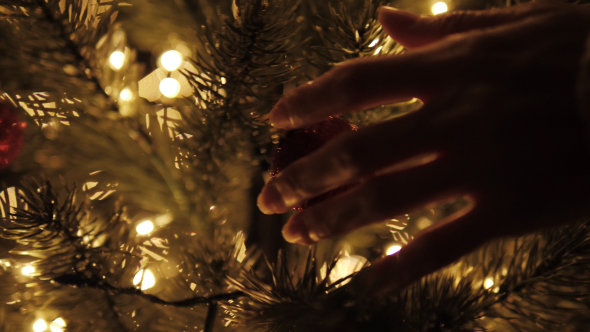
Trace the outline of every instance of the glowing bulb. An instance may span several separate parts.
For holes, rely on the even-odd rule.
[[[154,227],[153,223],[149,220],[147,220],[137,225],[136,228],[137,233],[141,235],[145,235],[150,233],[153,231]]]
[[[50,324],[50,328],[51,332],[61,332],[65,331],[66,324],[62,317],[56,319]]]
[[[444,2],[436,2],[432,7],[432,11],[434,15],[440,14],[448,11],[448,5]]]
[[[122,68],[125,61],[125,55],[123,52],[119,51],[114,51],[110,56],[110,62],[111,66],[113,69],[118,70]]]
[[[367,261],[363,256],[352,255],[352,256],[340,258],[335,265],[332,270],[329,276],[332,281],[335,281],[346,277],[356,272],[360,271],[367,262]],[[347,283],[348,281],[344,282]]]
[[[388,257],[390,255],[392,255],[400,251],[402,247],[398,244],[395,244],[391,246],[387,249],[386,255],[387,253]]]
[[[41,332],[46,330],[47,328],[47,324],[44,319],[39,319],[33,324],[33,328],[34,332]]]
[[[159,86],[161,93],[165,96],[169,98],[174,98],[179,94],[180,90],[180,84],[176,79],[172,78],[166,78],[161,81],[161,82]]]
[[[483,285],[485,289],[490,289],[494,284],[494,280],[491,278],[489,277],[485,279]]]
[[[161,56],[160,61],[162,65],[165,69],[169,71],[173,71],[178,69],[182,63],[183,57],[182,59],[182,54],[177,51],[173,50],[171,50],[166,52]]]
[[[35,273],[35,268],[33,266],[29,265],[28,265],[22,268],[22,274],[25,275],[29,276]]]
[[[128,88],[124,88],[120,93],[120,99],[123,101],[129,101],[132,99],[133,95],[130,89]]]
[[[140,270],[135,276],[133,280],[133,283],[136,287],[140,284],[142,284],[138,287],[142,289],[140,290],[146,290],[154,286],[155,284],[155,278],[152,272],[146,269],[147,270]]]

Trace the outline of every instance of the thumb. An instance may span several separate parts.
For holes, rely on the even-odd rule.
[[[361,270],[350,283],[353,291],[368,297],[378,295],[390,291],[400,290],[423,277],[440,269],[450,264],[479,247],[492,238],[489,230],[484,231],[478,228],[486,224],[487,220],[482,220],[480,213],[476,215],[473,210],[467,214],[439,223],[418,236],[396,254],[384,258]]]
[[[421,16],[405,11],[385,6],[379,8],[379,19],[385,31],[396,41],[407,48],[412,48],[426,45],[444,38],[449,35],[474,30],[489,28],[521,20],[542,13],[554,10],[555,2],[530,2],[516,6],[477,11],[459,11],[433,16]]]

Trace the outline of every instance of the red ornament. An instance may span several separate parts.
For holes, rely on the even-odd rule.
[[[20,121],[12,108],[9,104],[0,102],[0,169],[5,169],[17,158],[21,150],[24,140],[24,128],[26,127],[26,123]]]
[[[338,135],[344,132],[356,131],[358,127],[346,120],[336,117],[331,117],[326,120],[306,128],[289,131],[280,141],[273,151],[270,169],[270,173],[273,177],[293,162],[311,153],[319,148]],[[335,189],[331,191],[307,201],[293,208],[300,212],[331,197],[335,196],[348,189],[349,185]]]

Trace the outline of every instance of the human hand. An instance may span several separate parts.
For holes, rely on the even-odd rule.
[[[283,235],[288,242],[310,244],[437,203],[466,195],[472,203],[468,208],[426,230],[395,255],[386,257],[363,270],[358,277],[371,293],[402,287],[452,262],[493,238],[526,233],[540,228],[576,220],[590,212],[590,166],[582,125],[576,113],[576,78],[586,39],[590,30],[590,8],[551,1],[544,1],[485,11],[457,12],[431,17],[423,17],[383,7],[378,16],[386,31],[409,50],[406,54],[359,59],[342,64],[309,84],[301,86],[282,98],[269,115],[274,126],[288,129],[309,125],[332,115],[359,110],[416,97],[424,101],[424,106],[416,112],[339,136],[312,154],[291,164],[264,187],[258,199],[259,208],[266,213],[283,213],[299,203],[346,184],[357,183],[352,189],[293,216],[283,228]],[[413,167],[388,172],[408,159],[426,155],[432,157]]]

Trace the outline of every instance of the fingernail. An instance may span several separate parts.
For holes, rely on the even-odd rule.
[[[379,8],[379,15],[386,15],[388,20],[387,25],[392,26],[396,28],[406,28],[411,26],[415,24],[420,17],[420,16],[413,14],[412,13],[387,6],[383,6]]]
[[[262,191],[259,195],[257,199],[257,205],[261,212],[265,214],[272,214],[276,213],[285,209],[285,205],[280,193],[272,182],[271,182],[265,186]]]
[[[277,128],[288,128],[293,127],[292,119],[290,117],[284,102],[281,99],[270,112],[270,121],[271,125]]]

